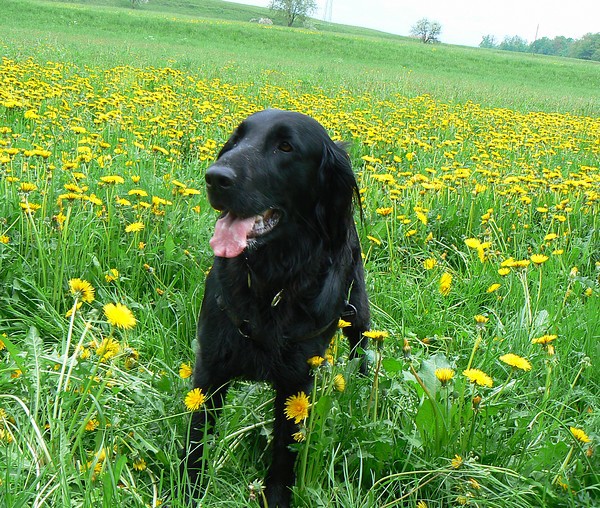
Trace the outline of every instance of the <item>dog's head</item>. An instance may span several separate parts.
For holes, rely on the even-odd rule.
[[[205,176],[209,201],[222,214],[216,225],[211,245],[216,255],[222,257],[236,257],[247,248],[259,248],[275,240],[292,241],[301,235],[318,236],[325,243],[343,242],[352,216],[353,196],[358,196],[358,189],[348,155],[342,146],[333,142],[323,127],[315,120],[299,113],[276,110],[265,110],[250,116],[239,125],[220,152],[216,161],[207,171]]]

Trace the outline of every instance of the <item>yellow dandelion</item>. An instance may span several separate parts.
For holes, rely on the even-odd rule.
[[[451,461],[451,467],[454,469],[458,469],[462,466],[464,461],[463,460],[461,456],[457,454],[456,453],[454,457]]]
[[[102,362],[105,362],[117,355],[121,349],[119,342],[112,337],[107,337],[100,342],[95,348],[95,352]]]
[[[474,318],[474,319],[476,323],[477,327],[483,328],[485,325],[489,320],[490,319],[486,316],[482,315],[476,315]]]
[[[509,353],[504,355],[499,358],[500,360],[510,366],[524,371],[528,371],[532,369],[530,362],[526,359],[511,353]]]
[[[423,261],[423,265],[424,269],[429,270],[433,269],[437,264],[437,260],[434,258],[428,258]]]
[[[10,241],[10,237],[6,235],[0,235],[0,244],[8,244]]]
[[[146,461],[141,457],[139,457],[134,460],[133,465],[134,470],[139,471],[144,471],[147,467]]]
[[[107,184],[121,184],[125,183],[123,177],[116,175],[106,175],[108,176],[104,176],[100,177],[100,181]]]
[[[72,306],[66,313],[65,316],[66,318],[70,318],[73,314],[74,310]],[[75,310],[79,310],[82,307],[83,303],[84,302],[78,301],[75,307]]]
[[[351,323],[342,319],[339,319],[338,324],[338,328],[343,329],[351,326]]]
[[[179,375],[182,379],[186,379],[190,377],[192,375],[193,371],[191,365],[188,363],[182,363],[180,366],[179,371]]]
[[[323,357],[319,356],[313,356],[307,360],[307,362],[311,368],[317,368],[321,366],[325,360]]]
[[[125,232],[128,233],[137,232],[142,231],[145,227],[144,223],[140,222],[135,222],[130,224],[125,228]]]
[[[374,340],[377,342],[384,342],[382,341],[389,337],[389,333],[386,331],[371,330],[363,332],[363,336]]]
[[[548,256],[541,254],[534,254],[530,256],[530,260],[536,265],[540,265],[547,261],[549,258]]]
[[[375,237],[368,235],[367,238],[373,243],[379,246],[382,244],[381,240],[380,240]]]
[[[20,191],[25,193],[29,193],[34,191],[37,190],[37,186],[35,184],[28,182],[22,182],[20,185]]]
[[[435,375],[442,385],[442,386],[446,386],[446,385],[449,381],[453,379],[455,372],[453,369],[449,368],[439,368],[435,370]]]
[[[498,270],[498,274],[502,276],[505,276],[509,274],[511,270],[507,267],[503,267],[499,269]]]
[[[446,272],[440,277],[439,284],[439,290],[442,295],[445,296],[449,295],[451,290],[452,280],[452,276],[450,273]]]
[[[301,430],[292,434],[292,438],[297,442],[302,442],[306,440],[306,434],[304,430]]]
[[[559,237],[558,236],[556,233],[549,233],[544,237],[544,241],[551,241]]]
[[[377,214],[382,216],[386,216],[390,215],[393,211],[393,208],[391,207],[380,207],[382,208],[377,208],[376,211]]]
[[[113,269],[108,270],[110,271],[105,275],[105,279],[107,283],[110,283],[115,281],[118,280],[120,275],[118,270],[113,268]]]
[[[95,296],[95,290],[91,284],[87,281],[83,280],[79,278],[69,279],[69,287],[72,295],[82,302],[90,303],[94,300]]]
[[[285,404],[284,412],[287,419],[294,419],[294,422],[297,424],[308,417],[308,411],[310,404],[308,397],[303,391],[295,395],[288,397]]]
[[[463,375],[464,375],[468,378],[470,382],[476,384],[480,386],[493,387],[493,382],[492,378],[479,369],[467,369],[463,371]]]
[[[120,303],[113,304],[112,302],[104,306],[104,312],[107,319],[110,324],[119,328],[126,329],[130,329],[134,327],[137,321],[132,312],[128,307]]]
[[[139,352],[135,349],[130,347],[126,347],[124,353],[125,351],[125,359],[124,364],[125,368],[129,370],[134,368],[137,364],[139,360]]]
[[[93,431],[97,429],[99,425],[99,423],[97,419],[91,419],[86,422],[85,429],[87,431]]]
[[[589,443],[591,440],[587,434],[581,429],[574,427],[569,427],[572,434],[575,438],[577,440],[581,442],[582,443]]]
[[[499,283],[495,283],[491,285],[490,285],[486,291],[486,293],[492,293],[498,290],[501,286],[501,284]]]
[[[188,392],[185,398],[185,405],[189,411],[195,411],[201,408],[204,403],[206,399],[200,388],[195,388]]]
[[[345,379],[342,374],[337,374],[333,379],[333,383],[334,387],[337,391],[342,392],[344,391],[346,387],[346,383]]]
[[[537,344],[546,345],[552,342],[557,339],[557,335],[553,335],[547,334],[549,335],[545,335],[532,339],[531,343],[533,344]]]
[[[426,502],[422,500],[421,500],[417,502],[416,508],[428,508],[428,506]]]

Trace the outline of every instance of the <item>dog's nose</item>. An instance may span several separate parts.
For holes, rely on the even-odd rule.
[[[208,187],[217,190],[226,190],[234,184],[236,175],[232,169],[226,166],[212,165],[207,171],[205,175],[205,180]]]

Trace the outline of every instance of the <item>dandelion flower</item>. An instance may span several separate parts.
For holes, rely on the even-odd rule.
[[[78,299],[86,303],[90,303],[94,300],[95,296],[95,290],[90,283],[86,281],[79,278],[69,279],[69,287],[72,294]]]
[[[557,339],[557,335],[545,335],[532,339],[532,344],[537,344],[546,345],[553,341]]]
[[[321,366],[325,360],[323,357],[319,356],[313,356],[307,360],[307,362],[311,368],[317,368]]]
[[[505,276],[509,274],[510,272],[510,268],[506,267],[501,267],[503,268],[498,269],[498,274],[502,276]]]
[[[113,268],[113,269],[108,270],[110,271],[105,275],[105,279],[107,283],[110,283],[115,281],[119,279],[120,274],[119,274],[118,270]]]
[[[107,184],[122,184],[124,183],[124,179],[120,176],[116,175],[106,175],[108,176],[104,176],[100,177],[100,181]]]
[[[559,237],[558,236],[556,233],[549,233],[544,237],[544,241],[551,241]]]
[[[135,222],[131,224],[130,224],[125,228],[125,232],[128,233],[134,232],[138,232],[144,229],[145,225],[141,222]]]
[[[113,304],[112,302],[104,306],[104,312],[107,319],[110,324],[119,328],[126,329],[130,329],[134,327],[137,321],[132,312],[128,307],[120,303]]]
[[[338,328],[343,329],[351,326],[351,323],[342,319],[341,318],[338,322]]]
[[[134,470],[139,471],[144,471],[147,467],[146,461],[141,457],[139,457],[134,460],[133,465]]]
[[[8,244],[10,241],[10,237],[6,235],[0,235],[0,243],[3,244]]]
[[[376,341],[377,342],[383,342],[383,340],[389,337],[389,333],[386,331],[371,330],[363,332],[363,336],[370,338]]]
[[[334,387],[337,391],[341,392],[345,391],[346,383],[345,379],[342,374],[337,374],[333,379],[333,383]]]
[[[389,215],[393,212],[393,208],[391,207],[382,207],[376,209],[376,213],[382,216],[387,216]]]
[[[574,427],[570,427],[570,430],[572,434],[575,438],[576,439],[582,443],[589,443],[591,440],[587,434],[581,429]]]
[[[458,469],[462,466],[463,462],[463,460],[461,456],[457,454],[456,454],[452,460],[451,461],[451,465],[453,469]]]
[[[452,280],[452,276],[450,273],[446,272],[440,277],[439,286],[439,290],[442,295],[445,296],[449,295],[449,294],[451,290]]]
[[[479,369],[468,369],[462,372],[468,378],[470,382],[476,384],[480,386],[493,387],[493,382],[492,378]]]
[[[489,320],[490,319],[486,316],[482,315],[476,315],[474,318],[476,325],[478,329],[482,329],[486,326],[485,325]]]
[[[117,355],[121,349],[119,342],[112,337],[108,337],[104,339],[96,346],[95,351],[96,355],[99,357],[101,362],[105,362]]]
[[[512,353],[508,353],[498,358],[503,362],[512,367],[520,369],[524,371],[529,371],[532,367],[528,360]]]
[[[99,423],[97,419],[91,419],[86,422],[85,429],[87,431],[94,431],[99,425]]]
[[[305,431],[301,430],[292,434],[292,438],[297,442],[302,442],[306,440],[306,436]]]
[[[27,182],[22,182],[20,185],[20,191],[25,193],[29,193],[34,191],[37,190],[37,186],[35,184]]]
[[[453,369],[449,368],[439,368],[435,370],[435,375],[442,385],[442,386],[446,386],[449,381],[453,379],[455,372]]]
[[[501,286],[501,284],[499,283],[495,283],[491,285],[490,285],[486,291],[486,293],[492,293],[498,290]]]
[[[547,261],[549,258],[548,256],[541,254],[534,254],[530,256],[530,260],[536,265],[540,265]]]
[[[195,388],[188,392],[185,398],[185,404],[188,410],[193,411],[200,409],[206,400],[205,396],[200,388]]]
[[[430,270],[434,268],[437,264],[437,260],[434,258],[428,258],[423,261],[423,266],[426,270]]]
[[[179,375],[182,379],[186,379],[190,377],[192,374],[192,369],[189,363],[182,363],[180,366],[179,371]]]
[[[308,397],[303,391],[295,395],[288,397],[285,403],[285,407],[284,412],[287,419],[294,419],[294,422],[297,424],[308,417],[308,411],[310,404]]]

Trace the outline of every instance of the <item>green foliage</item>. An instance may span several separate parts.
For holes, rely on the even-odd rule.
[[[591,507],[598,505],[599,351],[598,273],[599,133],[597,94],[598,68],[588,63],[419,44],[399,39],[325,33],[192,18],[189,4],[161,15],[158,0],[135,10],[106,1],[104,7],[6,0],[0,22],[5,58],[0,66],[0,506],[24,506],[185,506],[186,480],[179,475],[178,456],[190,417],[183,402],[190,383],[184,377],[193,358],[195,321],[211,256],[208,243],[215,217],[203,193],[203,173],[238,120],[264,106],[295,109],[317,117],[335,138],[347,140],[362,191],[364,218],[359,224],[373,317],[369,376],[359,376],[340,335],[332,344],[330,360],[315,368],[311,407],[298,448],[296,507],[430,506]],[[207,436],[202,504],[208,506],[256,506],[269,457],[272,393],[268,386],[239,382],[229,393],[214,436]],[[109,321],[103,306],[116,301],[127,306],[138,321],[133,329],[122,329]],[[95,299],[85,302],[69,281],[82,277],[95,288]],[[531,370],[513,367],[500,359],[509,352],[528,360]],[[469,381],[466,369],[478,369],[492,379],[492,386]],[[441,276],[451,277],[447,290],[440,291]]]
[[[536,40],[529,44],[522,38],[518,36],[511,37],[507,36],[500,44],[496,43],[495,38],[491,35],[484,36],[479,46],[482,48],[495,48],[503,50],[519,52],[528,52],[538,54],[563,56],[568,57],[586,60],[600,61],[600,33],[588,33],[580,39],[576,40],[562,36],[558,36],[553,39],[545,37]]]

